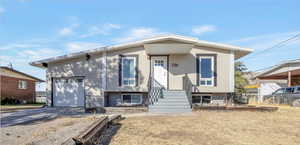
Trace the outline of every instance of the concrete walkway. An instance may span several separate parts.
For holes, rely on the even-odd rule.
[[[14,126],[14,125],[23,124],[31,124],[36,123],[40,121],[45,121],[49,120],[54,119],[60,116],[77,116],[88,115],[81,109],[83,108],[40,108],[38,109],[32,109],[17,111],[15,112],[1,113],[1,118],[0,116],[1,122],[1,127]]]

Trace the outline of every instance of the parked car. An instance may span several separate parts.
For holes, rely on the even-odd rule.
[[[272,103],[284,104],[288,104],[296,107],[300,107],[300,86],[293,86],[295,87],[291,87],[281,88],[277,90],[273,93],[270,95],[266,95],[264,96],[264,100],[271,100],[274,102]]]

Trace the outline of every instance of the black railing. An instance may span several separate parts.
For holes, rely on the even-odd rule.
[[[183,89],[186,93],[187,97],[191,107],[192,107],[192,92],[196,91],[194,89],[196,88],[193,84],[189,78],[187,74],[186,73],[184,77],[183,75],[183,86],[182,84]]]
[[[164,87],[159,83],[150,75],[149,77],[148,84],[148,93],[149,105],[153,105],[154,103],[158,101],[159,98],[163,98],[163,96],[162,92],[164,89]]]

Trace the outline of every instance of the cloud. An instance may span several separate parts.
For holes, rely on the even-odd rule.
[[[36,49],[28,49],[17,52],[19,53],[16,54],[22,58],[27,58],[29,60],[36,60],[48,58],[50,57],[62,55],[63,52],[61,50],[49,48],[40,48]]]
[[[126,35],[120,38],[115,39],[114,42],[121,43],[132,41],[145,38],[148,37],[154,36],[155,35],[162,34],[162,32],[158,32],[157,30],[153,28],[148,28],[142,27],[140,28],[134,28],[128,31]]]
[[[213,32],[217,30],[217,28],[213,25],[204,25],[200,26],[196,26],[192,29],[192,33],[196,35],[203,35],[205,33],[209,32]]]
[[[73,33],[73,30],[71,28],[65,27],[66,28],[62,28],[59,32],[59,34],[64,36],[69,35]]]
[[[89,28],[87,33],[81,35],[80,37],[83,38],[89,37],[101,34],[102,35],[108,35],[110,32],[111,31],[115,29],[119,29],[122,27],[118,24],[114,24],[109,23],[99,26],[92,26]]]
[[[65,27],[59,30],[59,35],[62,36],[68,36],[73,34],[74,33],[74,29],[78,28],[80,25],[81,24],[75,23],[67,27]]]
[[[69,52],[77,52],[85,50],[92,49],[100,47],[104,46],[103,45],[99,43],[85,42],[69,42],[71,43],[67,43],[66,46],[66,50]]]
[[[5,9],[1,7],[0,8],[0,15],[4,13],[5,11]]]
[[[30,0],[17,0],[20,2],[25,2],[23,3],[28,2],[32,0]]]
[[[38,44],[34,44],[20,43],[16,43],[14,44],[10,44],[2,46],[0,46],[0,50],[9,50],[23,48],[30,48],[37,47],[41,46]]]

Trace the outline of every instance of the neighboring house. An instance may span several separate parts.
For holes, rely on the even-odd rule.
[[[285,80],[261,80],[254,78],[261,72],[247,72],[242,76],[245,77],[247,79],[249,84],[246,86],[245,87],[246,91],[246,95],[249,97],[252,97],[252,101],[256,103],[260,103],[263,101],[262,96],[269,95],[271,94],[278,89],[282,87],[286,87],[288,85],[285,85],[287,81]]]
[[[258,102],[262,102],[263,100],[263,96],[272,94],[273,92],[282,87],[292,86],[296,86],[300,85],[300,59],[295,59],[297,60],[292,60],[283,62],[277,65],[275,65],[254,75],[253,77],[257,82],[259,90],[258,93]]]
[[[242,48],[234,46],[204,41],[194,38],[175,35],[164,35],[138,41],[117,45],[109,46],[42,60],[30,63],[31,65],[47,69],[47,103],[52,106],[83,106],[87,108],[94,107],[119,106],[132,106],[141,105],[156,109],[155,106],[160,106],[167,108],[173,105],[177,107],[185,106],[189,103],[223,103],[225,97],[229,94],[234,92],[234,60],[242,57],[250,53],[253,49]]]
[[[5,67],[1,66],[0,69],[0,92],[1,100],[2,100],[6,98],[18,100],[23,103],[30,102],[34,102],[35,100],[35,86],[37,82],[45,82],[42,80],[32,76],[13,69],[8,67]]]

